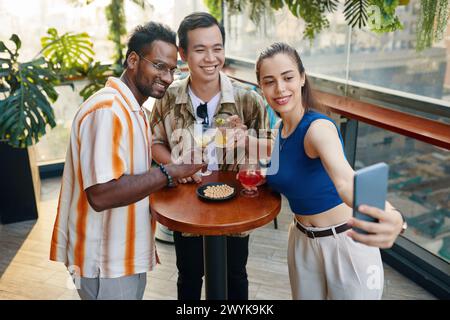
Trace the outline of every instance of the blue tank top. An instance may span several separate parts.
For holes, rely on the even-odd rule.
[[[274,146],[274,151],[279,150],[279,162],[278,171],[274,174],[270,174],[270,168],[266,178],[269,185],[272,189],[282,194],[288,199],[291,210],[296,214],[307,215],[312,215],[320,213],[335,207],[343,202],[339,196],[333,183],[323,166],[320,158],[312,159],[307,156],[304,149],[304,138],[308,129],[313,121],[320,119],[325,119],[334,123],[332,119],[315,111],[308,111],[303,117],[295,130],[285,139],[281,137],[282,125],[280,126]],[[271,167],[274,167],[274,162],[277,156],[273,154],[272,159]],[[339,129],[337,128],[342,147],[343,143]]]

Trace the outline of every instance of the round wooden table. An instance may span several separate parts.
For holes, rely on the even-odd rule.
[[[251,199],[240,195],[242,187],[236,179],[236,172],[216,171],[209,176],[203,177],[202,184],[189,184],[179,185],[174,188],[166,188],[154,193],[150,197],[151,211],[157,221],[174,231],[203,235],[204,246],[205,286],[206,299],[227,299],[226,240],[226,235],[248,231],[264,225],[272,221],[281,210],[281,195],[270,190],[266,185],[258,187],[259,195]],[[220,202],[205,201],[197,196],[196,189],[201,185],[210,182],[225,182],[237,189],[237,194],[234,198]]]

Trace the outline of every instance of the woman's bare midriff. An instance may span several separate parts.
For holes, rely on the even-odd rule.
[[[344,203],[321,213],[312,215],[307,215],[295,214],[295,218],[302,224],[306,226],[317,227],[326,227],[339,224],[344,223],[349,220],[352,216],[352,208],[351,208]]]

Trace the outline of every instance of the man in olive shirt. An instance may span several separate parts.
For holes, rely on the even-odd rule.
[[[178,30],[180,57],[189,64],[190,76],[171,85],[162,99],[157,101],[152,109],[151,126],[153,137],[152,154],[155,160],[162,163],[171,163],[171,152],[178,146],[179,140],[175,132],[180,129],[192,130],[197,123],[210,126],[217,117],[229,117],[235,120],[236,128],[260,130],[268,128],[268,118],[263,99],[254,91],[248,90],[245,85],[233,81],[221,72],[225,59],[224,47],[225,35],[223,27],[209,13],[197,12],[189,15],[183,19]],[[201,296],[203,269],[203,246],[202,237],[174,232],[174,237],[178,272],[178,300],[199,300]],[[246,269],[249,235],[247,233],[227,236],[228,299],[235,300],[248,300],[248,282]],[[217,170],[237,170],[237,163],[218,159]],[[179,182],[201,182],[201,176],[194,174],[191,178],[183,179]],[[197,108],[205,108],[206,103],[206,111]]]

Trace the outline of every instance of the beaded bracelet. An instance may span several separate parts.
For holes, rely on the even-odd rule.
[[[166,177],[168,181],[167,185],[168,187],[172,187],[175,186],[175,182],[174,184],[173,179],[170,175],[167,170],[161,162],[158,166],[159,166],[159,168]]]

